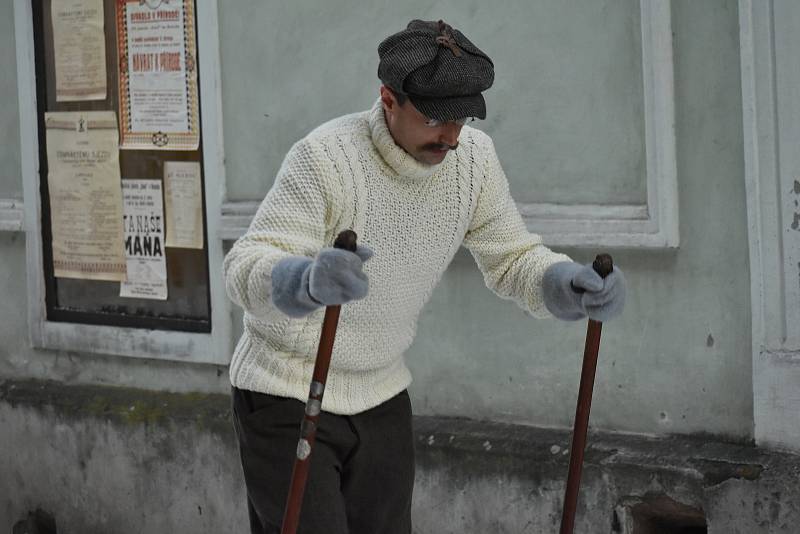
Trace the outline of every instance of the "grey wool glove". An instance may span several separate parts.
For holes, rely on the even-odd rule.
[[[556,317],[563,320],[577,320],[587,317],[599,321],[607,321],[619,315],[624,307],[626,292],[626,284],[622,271],[616,267],[606,278],[601,278],[594,270],[591,264],[584,265],[574,262],[559,262],[550,266],[545,272],[543,278],[543,295],[546,308]]]
[[[364,263],[374,254],[369,247],[359,245],[354,253],[346,250],[334,248],[323,248],[314,260],[303,256],[292,256],[282,259],[274,266],[271,274],[272,284],[272,300],[275,306],[287,315],[294,318],[302,317],[323,306],[344,304],[353,300],[363,299],[368,294],[368,280],[362,269]]]

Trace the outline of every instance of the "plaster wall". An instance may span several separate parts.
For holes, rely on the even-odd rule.
[[[800,7],[796,2],[782,1],[756,2],[741,0],[739,4],[742,47],[742,75],[748,222],[750,230],[750,247],[753,347],[754,431],[757,444],[800,450],[800,431],[795,423],[800,404],[796,386],[800,381],[800,261],[800,160],[795,149],[800,131],[800,108],[797,97],[800,78],[794,52],[800,44],[795,29],[800,18]]]
[[[344,2],[326,2],[323,9],[313,3],[250,2],[245,9],[220,11],[228,196],[235,200],[261,200],[291,143],[325,119],[370,107],[378,91],[376,45],[388,31],[400,29],[407,20],[445,18],[488,52],[495,62],[497,84],[486,93],[489,118],[473,123],[492,135],[518,202],[542,198],[553,203],[608,202],[615,193],[630,203],[642,195],[641,147],[630,139],[641,138],[642,104],[638,2],[591,2],[591,6],[548,2],[465,3],[412,1],[356,9]],[[747,439],[752,435],[752,398],[746,220],[745,216],[737,2],[720,0],[705,2],[672,1],[677,152],[681,244],[679,250],[611,250],[630,282],[630,297],[624,316],[605,327],[592,418],[597,427],[649,433],[708,432]],[[406,356],[416,380],[411,389],[417,413],[460,416],[567,427],[573,415],[585,332],[584,324],[532,320],[511,304],[489,294],[469,254],[459,254],[421,317],[417,341]],[[563,249],[579,261],[591,261],[598,250]],[[281,94],[293,94],[292,106],[279,99]],[[304,28],[300,43],[293,37],[298,27]],[[564,19],[573,24],[565,38],[564,29]],[[225,40],[225,35],[247,36],[240,40]]]
[[[0,6],[0,45],[0,64],[3,68],[4,75],[0,77],[0,94],[3,104],[0,108],[0,125],[4,134],[3,141],[0,145],[0,199],[7,198],[22,199],[22,184],[20,178],[20,142],[18,133],[19,129],[19,115],[17,107],[16,71],[14,19],[12,6],[9,1]]]
[[[228,195],[231,200],[261,200],[289,145],[323,120],[370,106],[377,91],[375,49],[380,39],[412,18],[446,18],[496,58],[498,84],[487,94],[491,118],[480,125],[495,138],[516,197],[530,202],[544,187],[549,201],[641,201],[641,95],[636,84],[639,52],[637,2],[592,2],[590,14],[554,1],[505,3],[500,7],[478,2],[396,2],[357,11],[346,2],[258,2],[253,0],[219,12]],[[627,275],[631,290],[625,315],[605,326],[592,413],[594,428],[643,434],[717,434],[727,440],[748,441],[753,437],[749,274],[747,256],[737,4],[735,0],[673,0],[675,98],[681,246],[676,250],[610,250]],[[242,530],[246,516],[235,446],[223,412],[228,383],[226,367],[31,349],[27,340],[25,235],[0,231],[0,381],[53,380],[59,383],[137,387],[131,400],[161,398],[162,392],[183,392],[195,403],[205,394],[214,394],[217,424],[205,425],[202,408],[166,409],[162,419],[114,412],[122,404],[98,405],[90,397],[71,409],[35,396],[27,402],[0,401],[0,453],[13,461],[1,464],[0,524],[9,525],[38,504],[50,508],[73,532],[123,532],[118,524],[162,532]],[[585,324],[534,320],[489,293],[468,254],[460,252],[421,318],[418,337],[407,357],[416,379],[411,391],[416,413],[425,416],[461,416],[482,420],[565,428],[573,417]],[[484,443],[509,434],[508,427],[463,436],[473,445],[455,452],[442,445],[455,431],[423,425],[415,512],[419,533],[469,528],[500,532],[553,526],[559,506],[564,459],[546,460],[554,443],[564,448],[567,434],[525,435],[519,443],[543,448],[522,462],[517,449],[486,449]],[[625,495],[644,496],[649,489],[665,490],[686,504],[707,506],[711,532],[784,532],[797,522],[796,489],[780,480],[797,480],[797,460],[782,458],[762,480],[706,480],[706,471],[680,462],[694,454],[686,449],[671,467],[641,456],[624,476],[608,466],[629,461],[613,439],[587,472],[587,501],[596,515],[582,511],[581,522],[611,526],[611,511]],[[11,133],[0,150],[0,198],[22,197],[17,126],[12,5],[0,2],[0,59],[7,75],[0,80],[0,129]],[[545,108],[526,98],[572,78],[586,83]],[[602,49],[631,47],[630,55],[611,62],[578,38],[582,35]],[[619,120],[619,129],[577,131],[584,117],[588,123]],[[768,459],[725,454],[719,462],[769,465]],[[563,249],[579,261],[590,261],[596,250]],[[572,40],[557,37],[569,19],[577,25]],[[546,131],[559,132],[560,146],[547,145]],[[614,74],[597,80],[597,61]],[[772,377],[781,390],[792,388],[787,378]]]
[[[611,250],[630,281],[630,296],[625,314],[605,328],[592,422],[598,428],[656,434],[707,432],[745,441],[753,435],[747,252],[743,177],[737,5],[731,0],[672,2],[681,248],[669,251]],[[417,1],[355,11],[351,4],[307,2],[288,4],[254,2],[219,12],[228,189],[231,199],[259,200],[269,186],[285,150],[305,132],[332,116],[369,107],[377,91],[375,47],[382,37],[411,18],[446,17],[497,58],[498,86],[488,93],[489,107],[497,115],[481,126],[495,137],[514,189],[520,196],[539,191],[521,169],[539,165],[544,152],[526,136],[540,115],[533,108],[516,114],[515,102],[523,101],[528,87],[549,83],[566,61],[557,48],[568,44],[523,31],[526,20],[554,20],[561,24],[570,17],[605,45],[637,47],[638,3],[599,3],[594,18],[556,2],[504,4],[502,18],[482,3],[432,5]],[[462,252],[456,259],[421,318],[417,341],[407,356],[416,380],[411,391],[418,414],[459,416],[559,427],[568,427],[572,418],[585,325],[533,320],[509,303],[489,295],[470,257]],[[166,391],[227,392],[226,366],[200,365],[30,349],[27,341],[24,236],[3,232],[0,236],[0,314],[0,377],[45,378],[66,382],[123,385]],[[594,160],[608,181],[598,190],[596,174],[538,174],[536,179],[571,184],[554,190],[555,199],[590,190],[602,196],[621,188],[638,198],[637,128],[641,93],[629,91],[630,111],[620,104],[611,78],[600,83],[612,107],[623,114],[622,129],[597,142],[623,145],[631,165],[617,173],[615,152],[578,160],[585,169]],[[17,152],[6,147],[1,152],[0,191],[12,196],[22,189]],[[537,54],[537,70],[519,69],[515,62],[523,49],[500,46],[511,35],[513,43],[530,38],[530,48],[554,47],[550,56]],[[577,124],[587,107],[578,104],[540,110],[546,117],[561,112],[565,121]],[[626,81],[638,81],[633,55],[612,65]],[[5,102],[16,101],[16,86],[3,82],[0,87]],[[16,131],[15,114],[1,113],[3,131]],[[565,249],[579,261],[589,261],[596,251]],[[13,49],[13,32],[0,32],[0,49]],[[2,4],[0,20],[12,19],[11,6]],[[576,64],[589,68],[593,57],[576,56]],[[604,32],[622,39],[623,43],[603,41]],[[581,145],[568,152],[583,157]],[[11,55],[6,72],[13,73]]]
[[[230,418],[227,395],[168,394],[105,386],[66,386],[50,381],[0,381],[0,425],[16,431],[0,433],[0,452],[10,460],[0,463],[0,523],[8,528],[38,507],[53,516],[59,532],[94,534],[247,532],[246,500]],[[660,439],[593,433],[586,454],[575,527],[576,532],[619,534],[651,532],[636,528],[637,510],[673,528],[653,532],[688,532],[690,527],[706,527],[710,534],[791,534],[800,518],[800,491],[794,481],[800,472],[799,457],[687,437]],[[415,418],[417,473],[412,513],[415,534],[557,532],[568,462],[569,432],[461,420],[419,417]]]

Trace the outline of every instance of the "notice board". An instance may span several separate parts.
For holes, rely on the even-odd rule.
[[[47,320],[54,321],[191,332],[211,332],[211,321],[203,156],[200,128],[200,101],[194,0],[45,0],[32,2],[34,30],[43,248]]]

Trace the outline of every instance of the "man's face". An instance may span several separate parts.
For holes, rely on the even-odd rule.
[[[449,122],[433,127],[425,125],[429,119],[415,108],[410,100],[406,99],[401,107],[392,91],[385,86],[380,86],[381,98],[387,124],[396,143],[418,161],[431,165],[441,163],[449,150],[454,150],[458,145],[458,139],[462,126],[453,122]]]

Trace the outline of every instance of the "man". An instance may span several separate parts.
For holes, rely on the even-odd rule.
[[[508,184],[489,136],[464,124],[470,119],[487,116],[482,92],[492,86],[493,62],[461,33],[445,23],[412,21],[405,30],[388,37],[379,46],[380,97],[371,110],[329,121],[293,145],[247,233],[232,248],[223,266],[230,297],[245,310],[243,333],[230,366],[235,421],[247,489],[252,533],[275,533],[279,531],[320,332],[324,305],[346,304],[342,309],[300,521],[300,532],[336,534],[409,534],[414,467],[410,404],[406,390],[412,378],[402,358],[413,339],[419,313],[460,246],[470,249],[491,290],[538,316],[554,315],[570,321],[588,316],[606,321],[623,309],[625,282],[617,268],[604,281],[592,270],[546,248],[538,236],[528,233],[509,193]],[[330,247],[341,230],[354,229],[360,238],[356,253]]]

